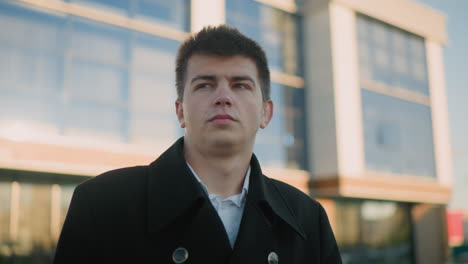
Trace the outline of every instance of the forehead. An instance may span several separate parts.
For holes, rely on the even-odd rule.
[[[253,60],[247,57],[238,55],[234,56],[227,56],[207,55],[195,54],[190,57],[187,64],[187,79],[199,75],[204,75],[225,76],[229,77],[236,76],[249,76],[253,79],[258,83],[258,71],[256,65]]]

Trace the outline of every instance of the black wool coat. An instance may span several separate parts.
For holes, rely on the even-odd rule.
[[[206,194],[189,169],[183,157],[183,138],[181,138],[155,161],[149,165],[114,170],[93,178],[79,185],[75,190],[57,247],[54,263],[174,263],[173,255],[176,248],[183,248],[182,260],[186,263],[214,264],[229,263],[256,264],[276,263],[267,257],[275,252],[279,263],[297,264],[302,263],[316,264],[323,263],[332,264],[341,263],[340,254],[326,214],[322,206],[305,194],[291,186],[263,175],[259,163],[253,154],[251,161],[251,174],[246,203],[235,245],[231,248],[224,226]]]

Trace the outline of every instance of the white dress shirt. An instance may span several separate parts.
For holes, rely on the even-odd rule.
[[[240,225],[244,209],[249,185],[250,171],[250,165],[247,171],[244,181],[241,193],[222,199],[220,195],[214,194],[210,194],[206,186],[190,165],[187,163],[193,174],[208,195],[211,202],[218,214],[224,226],[232,249],[236,240]]]

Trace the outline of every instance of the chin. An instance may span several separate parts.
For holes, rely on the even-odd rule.
[[[230,133],[221,133],[213,135],[214,134],[212,134],[204,139],[207,144],[220,149],[231,148],[241,143],[241,141],[239,137]]]

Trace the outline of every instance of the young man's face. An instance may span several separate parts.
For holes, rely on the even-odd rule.
[[[234,56],[224,57],[213,55],[192,55],[188,61],[184,87],[183,102],[176,101],[176,111],[181,127],[185,129],[185,138],[193,144],[203,147],[213,146],[218,147],[253,146],[256,133],[259,128],[265,128],[272,117],[273,107],[272,101],[263,102],[258,72],[255,64],[251,59],[241,56]]]

